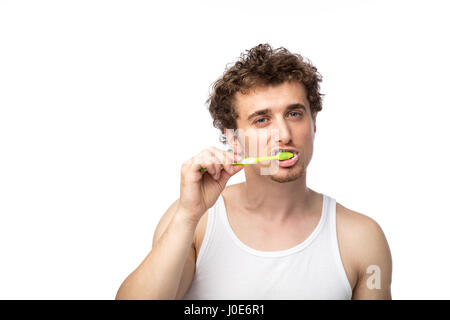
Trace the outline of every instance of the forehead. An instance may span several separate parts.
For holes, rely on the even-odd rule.
[[[274,111],[282,111],[287,105],[298,103],[305,105],[309,110],[309,103],[307,97],[307,91],[303,84],[296,82],[285,82],[281,84],[274,86],[273,85],[256,87],[251,89],[248,93],[244,94],[240,92],[236,92],[234,99],[235,100],[236,110],[240,117],[243,118],[247,115],[255,111],[262,109],[271,109]]]

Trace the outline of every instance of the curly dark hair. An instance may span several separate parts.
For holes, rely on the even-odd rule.
[[[306,89],[311,111],[314,119],[318,112],[322,110],[322,96],[319,83],[322,81],[322,77],[315,67],[310,61],[299,54],[292,53],[283,47],[273,49],[268,43],[260,44],[241,54],[239,60],[226,70],[220,78],[213,83],[211,92],[206,102],[210,113],[213,119],[213,126],[221,130],[221,136],[219,140],[226,145],[225,129],[237,129],[236,120],[238,117],[234,104],[234,99],[235,93],[239,91],[243,94],[248,93],[249,89],[259,86],[275,85],[280,84],[286,81],[293,81],[298,82],[304,85]]]

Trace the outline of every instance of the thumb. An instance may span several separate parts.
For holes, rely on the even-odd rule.
[[[218,181],[221,185],[225,185],[230,178],[240,171],[241,171],[244,166],[242,165],[233,165],[235,166],[232,166],[234,172],[231,176],[226,170],[222,170],[220,177],[218,180]]]

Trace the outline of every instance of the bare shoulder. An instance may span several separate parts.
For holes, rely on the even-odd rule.
[[[336,221],[339,240],[342,240],[342,245],[343,249],[347,249],[352,251],[354,257],[358,259],[352,262],[359,264],[363,258],[380,249],[380,245],[384,249],[388,249],[387,240],[381,226],[372,218],[366,215],[349,209],[338,203],[336,203]]]
[[[368,297],[367,293],[374,294],[378,294],[378,297],[390,298],[390,288],[392,273],[392,259],[388,243],[385,235],[379,223],[372,218],[364,214],[349,209],[336,202],[336,218],[339,246],[347,274],[354,290],[353,298],[361,298]],[[385,290],[373,291],[367,291],[367,280],[374,270],[380,272],[380,285]]]
[[[337,222],[344,228],[343,231],[348,231],[352,233],[356,232],[360,236],[368,235],[373,234],[383,233],[381,226],[372,218],[366,215],[350,209],[345,207],[341,204],[337,202],[336,205]]]

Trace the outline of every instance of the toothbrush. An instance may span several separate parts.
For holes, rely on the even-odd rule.
[[[240,162],[236,163],[232,163],[232,165],[246,165],[255,164],[262,161],[276,159],[281,161],[283,160],[287,160],[295,156],[294,155],[294,154],[290,152],[279,152],[278,154],[273,156],[259,157],[250,157],[242,159]],[[208,169],[202,167],[201,169],[200,167],[200,171],[204,171]],[[223,168],[223,166],[220,167]]]

